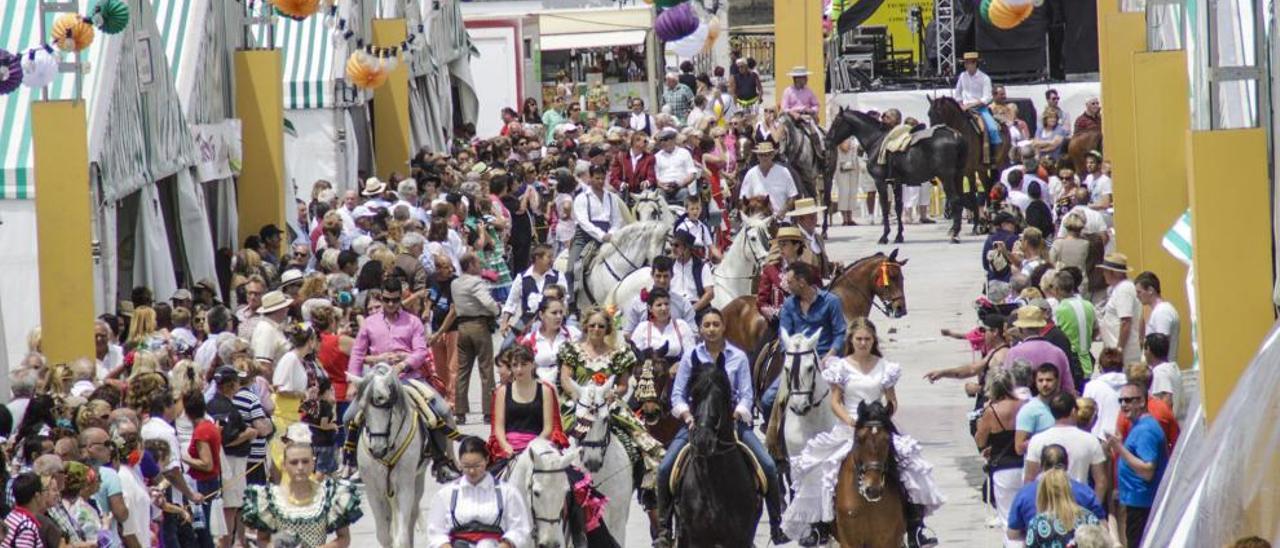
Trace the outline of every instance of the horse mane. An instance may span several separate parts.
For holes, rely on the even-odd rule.
[[[670,226],[660,221],[638,221],[622,227],[613,234],[611,242],[630,242],[634,240],[643,240],[647,245],[652,245],[654,239],[660,239],[664,241],[671,230]],[[610,246],[602,246],[596,257],[598,263],[615,254],[619,253],[619,247],[616,243]]]
[[[730,412],[729,394],[731,387],[728,375],[721,367],[714,366],[706,368],[693,379],[690,392],[695,402],[695,416],[703,413],[702,409],[709,408],[726,415]],[[695,428],[690,433],[690,442],[701,453],[710,453],[716,442],[719,433],[712,429],[704,428]],[[701,419],[700,415],[696,419]]]
[[[958,112],[963,112],[963,109],[958,100],[951,96],[947,95],[942,95],[933,98],[932,103],[935,104],[940,104],[950,108],[954,108]]]
[[[875,254],[861,258],[852,263],[845,266],[833,279],[830,285],[834,286],[836,281],[838,280],[848,273],[853,271],[869,262],[886,258],[886,255],[882,252],[877,252]]]

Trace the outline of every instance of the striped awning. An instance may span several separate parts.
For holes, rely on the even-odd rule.
[[[351,97],[341,99],[336,80],[345,77],[345,62],[348,54],[346,44],[335,44],[331,29],[324,24],[324,17],[317,15],[301,21],[281,17],[276,19],[275,30],[275,46],[282,50],[283,62],[284,105],[286,109],[302,109],[325,108],[348,105],[354,102]],[[255,30],[255,39],[260,46],[267,44],[266,26],[258,26]]]
[[[167,0],[163,2],[153,2],[156,22],[162,35],[170,73],[179,97],[185,107],[190,102],[196,75],[196,62],[198,64],[205,19],[210,10],[209,0]]]
[[[0,199],[34,199],[33,153],[30,120],[31,102],[40,98],[38,91],[22,86],[15,92],[0,98]],[[47,38],[40,35],[40,12],[38,0],[0,0],[0,47],[10,52],[19,53],[44,42]],[[94,90],[100,62],[107,48],[102,45],[113,38],[99,32],[91,47],[81,54],[82,61],[88,62],[92,68],[82,80],[82,96],[87,102],[86,110],[92,117],[95,95]],[[50,99],[73,99],[75,95],[75,77],[71,74],[60,74],[47,88]],[[91,6],[97,0],[80,0],[80,13],[88,13]],[[56,14],[45,15],[45,29],[51,28]],[[64,56],[63,61],[71,61],[71,56]]]
[[[1189,209],[1180,216],[1162,238],[1162,245],[1166,251],[1188,267],[1187,275],[1185,281],[1185,289],[1187,294],[1191,329],[1191,342],[1193,354],[1191,369],[1199,369],[1197,336],[1198,322],[1197,301],[1195,289],[1195,270],[1193,262],[1193,254],[1191,213]]]

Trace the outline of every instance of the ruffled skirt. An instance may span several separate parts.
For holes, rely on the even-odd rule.
[[[854,446],[854,429],[840,422],[830,431],[817,435],[807,443],[801,455],[791,458],[791,476],[795,497],[783,515],[783,529],[792,538],[802,538],[809,533],[811,524],[835,521],[834,501],[840,466]],[[932,465],[924,460],[919,442],[907,435],[897,434],[892,437],[898,464],[899,478],[910,502],[924,506],[928,516],[946,502],[932,478]]]

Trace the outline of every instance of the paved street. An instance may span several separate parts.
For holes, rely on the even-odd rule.
[[[874,311],[872,319],[881,332],[881,346],[887,358],[902,364],[905,373],[897,388],[901,409],[896,418],[898,427],[921,441],[927,458],[935,465],[934,475],[949,503],[927,521],[944,546],[999,546],[1001,531],[984,527],[992,513],[980,502],[979,489],[982,480],[981,463],[968,432],[966,414],[973,402],[964,395],[959,381],[943,381],[931,386],[920,377],[925,371],[937,367],[957,365],[972,358],[966,343],[940,337],[940,328],[969,329],[976,319],[971,304],[981,289],[982,274],[977,260],[981,239],[969,235],[961,246],[947,243],[944,226],[940,225],[907,225],[908,243],[900,245],[900,258],[910,259],[905,271],[909,314],[893,321]],[[834,261],[849,262],[875,252],[879,227],[832,227],[827,247]],[[647,521],[634,501],[627,532],[629,548],[649,546]],[[376,545],[372,518],[367,515],[354,529],[353,544],[364,548]],[[756,546],[768,546],[767,524],[762,521]],[[487,435],[487,427],[469,425],[463,429],[469,433]],[[473,383],[472,409],[479,409],[478,383]],[[420,533],[414,546],[426,546]]]

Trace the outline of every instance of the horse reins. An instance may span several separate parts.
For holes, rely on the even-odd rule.
[[[864,481],[864,475],[868,472],[878,472],[884,475],[887,473],[887,458],[886,459],[867,462],[863,462],[859,461],[855,463],[855,471],[858,481],[858,493],[866,500],[872,503],[879,502],[883,496],[879,496],[872,498],[867,493],[867,487]],[[885,427],[883,422],[877,420],[864,422],[863,427],[870,427],[873,431]]]
[[[887,303],[883,302],[876,302],[879,297],[873,290],[867,290],[859,286],[855,288],[863,297],[867,299],[870,305],[881,312],[888,317],[894,317],[889,308],[889,304],[897,303],[903,300],[902,296],[895,297]],[[892,262],[886,258],[877,265],[873,284],[880,287],[888,287],[892,284],[889,271],[890,267],[896,267],[900,268],[900,265]]]
[[[817,385],[818,367],[816,361],[819,357],[815,348],[804,352],[785,352],[786,356],[790,357],[791,361],[789,368],[787,399],[789,403],[793,396],[800,395],[806,396],[806,401],[800,410],[792,409],[798,416],[803,416],[819,406],[830,392],[815,400],[814,395]],[[798,390],[800,383],[799,367],[801,358],[812,355],[815,360],[815,366],[810,372],[810,390]]]

